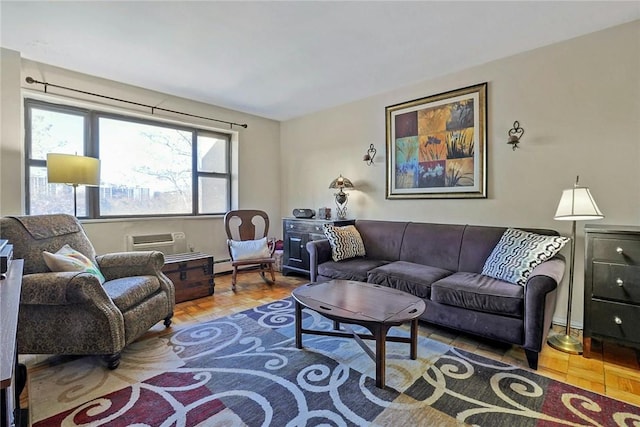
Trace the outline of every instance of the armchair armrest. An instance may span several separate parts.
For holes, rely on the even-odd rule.
[[[49,272],[30,274],[23,276],[21,292],[21,304],[40,305],[58,305],[81,304],[103,305],[115,307],[113,303],[96,277],[92,274],[81,272]]]
[[[309,254],[309,260],[310,278],[311,282],[315,282],[317,280],[318,270],[318,265],[331,260],[331,247],[328,239],[321,239],[307,242],[306,248]]]
[[[122,252],[105,254],[95,257],[101,271],[107,280],[112,280],[125,277],[149,275],[160,276],[164,262],[164,253],[157,251],[135,251],[131,252]]]
[[[104,254],[96,257],[96,261],[102,273],[107,281],[125,277],[149,275],[157,277],[160,283],[161,288],[167,292],[171,306],[168,308],[171,313],[175,304],[175,288],[172,281],[161,271],[165,261],[163,253],[158,251],[131,251],[129,252],[123,252]]]
[[[525,317],[524,321],[525,335],[525,340],[523,348],[539,352],[541,349],[551,325],[556,302],[557,288],[564,275],[565,267],[565,260],[561,257],[555,257],[538,265],[532,272],[526,284],[525,291]]]

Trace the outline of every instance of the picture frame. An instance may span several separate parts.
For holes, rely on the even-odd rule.
[[[456,198],[487,198],[486,142],[487,138],[487,82],[385,107],[386,123],[386,156],[387,166],[386,199]]]

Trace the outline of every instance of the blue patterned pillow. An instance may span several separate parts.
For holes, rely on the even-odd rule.
[[[482,274],[512,283],[525,286],[528,278],[532,271],[536,266],[549,259],[559,252],[570,239],[566,237],[541,235],[516,229],[509,228],[505,232],[485,262]]]
[[[323,228],[325,235],[329,241],[332,249],[332,259],[337,262],[338,261],[355,257],[362,257],[366,255],[365,248],[361,237],[355,226],[351,225],[341,227],[330,224],[324,224]]]

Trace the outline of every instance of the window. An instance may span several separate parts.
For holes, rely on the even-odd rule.
[[[46,155],[53,152],[98,157],[101,161],[101,185],[97,188],[77,186],[78,216],[89,218],[176,215],[221,214],[229,210],[231,202],[230,135],[220,132],[113,114],[27,99],[25,103],[26,120],[27,210],[28,214],[61,213],[73,213],[73,187],[63,184],[47,184]]]

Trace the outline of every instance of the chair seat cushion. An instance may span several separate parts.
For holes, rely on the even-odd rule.
[[[108,281],[104,283],[103,287],[116,306],[123,312],[137,305],[142,301],[148,298],[160,289],[160,284],[157,276],[132,276]]]
[[[258,259],[239,260],[235,261],[231,261],[231,265],[234,266],[252,265],[261,264],[268,264],[275,263],[275,258],[256,258]]]
[[[472,310],[520,318],[523,318],[524,302],[524,288],[513,284],[476,273],[457,272],[432,284],[431,289],[431,300],[442,304],[465,308]]]
[[[371,270],[368,274],[368,282],[382,285],[397,289],[425,299],[429,298],[431,291],[431,287],[434,282],[452,274],[452,272],[445,269],[419,264],[403,261],[396,261]]]

